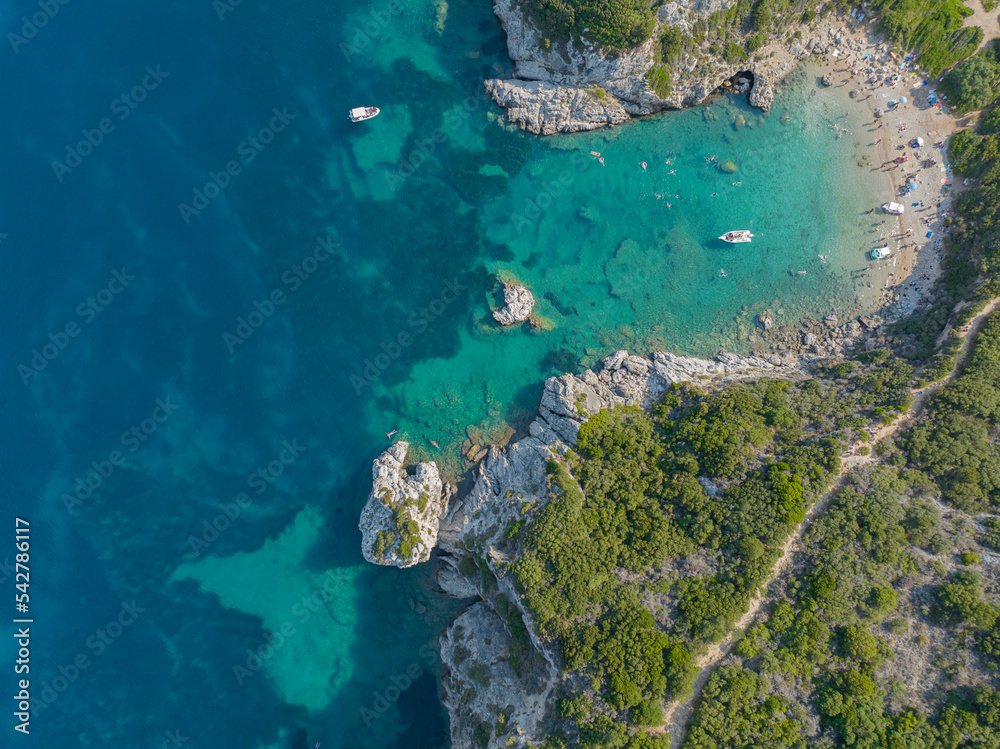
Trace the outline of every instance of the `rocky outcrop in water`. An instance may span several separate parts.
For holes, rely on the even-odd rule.
[[[578,132],[619,124],[629,119],[628,114],[618,99],[606,95],[600,98],[593,90],[560,86],[554,83],[538,81],[522,81],[486,80],[486,91],[496,103],[505,109],[508,121],[531,133],[544,135]]]
[[[529,318],[535,303],[534,297],[526,287],[520,284],[504,282],[504,294],[505,306],[501,309],[493,311],[493,316],[496,321],[505,326],[523,322]]]
[[[435,463],[431,462],[418,464],[410,475],[404,467],[409,444],[401,441],[393,445],[373,461],[373,487],[360,518],[359,527],[362,533],[362,550],[364,558],[371,563],[400,567],[409,567],[429,559],[432,550],[437,543],[440,518],[447,508],[450,489],[445,488]]]

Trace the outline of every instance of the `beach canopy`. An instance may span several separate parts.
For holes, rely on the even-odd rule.
[[[923,147],[924,143],[923,139],[919,137],[918,136],[915,140],[916,145],[919,149],[919,147]]]

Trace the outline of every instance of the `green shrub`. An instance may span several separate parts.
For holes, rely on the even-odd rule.
[[[637,725],[642,726],[657,726],[662,724],[663,720],[663,711],[659,702],[651,700],[644,700],[634,707],[631,714],[633,722]]]
[[[672,62],[680,55],[683,50],[684,42],[684,35],[682,30],[678,27],[668,27],[661,35],[659,39],[659,52],[661,60],[668,63]]]
[[[661,98],[665,98],[669,96],[671,92],[671,78],[669,70],[663,64],[656,64],[650,68],[646,75],[646,81],[650,88]]]
[[[961,563],[966,566],[971,566],[980,564],[981,560],[978,554],[971,552],[966,552],[961,555]]]
[[[732,42],[728,42],[722,56],[729,64],[737,64],[748,60],[748,53],[744,48]]]
[[[942,91],[948,96],[948,102],[960,113],[981,109],[991,103],[1000,92],[1000,69],[994,49],[986,49],[961,63],[947,75],[941,86]]]

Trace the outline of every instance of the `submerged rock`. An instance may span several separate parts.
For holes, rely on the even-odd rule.
[[[736,164],[730,160],[726,160],[719,162],[719,170],[725,173],[735,173],[738,168]],[[742,119],[742,116],[739,117]]]
[[[359,527],[362,533],[362,550],[364,558],[371,563],[404,568],[427,561],[437,541],[440,519],[446,510],[450,493],[444,486],[436,464],[432,462],[418,464],[410,476],[404,467],[409,443],[401,441],[393,445],[373,461],[373,487],[360,518]]]
[[[511,325],[525,321],[530,317],[535,301],[530,291],[523,285],[505,282],[504,296],[505,308],[493,311],[493,317],[502,325]]]
[[[762,329],[766,332],[770,331],[773,327],[774,323],[774,316],[770,311],[766,311],[758,315],[757,320]]]

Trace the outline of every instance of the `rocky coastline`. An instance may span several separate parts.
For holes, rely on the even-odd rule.
[[[796,325],[777,326],[774,311],[759,314],[757,324],[770,349],[742,357],[722,350],[710,360],[655,351],[649,358],[618,351],[604,357],[599,368],[548,379],[527,436],[503,448],[491,446],[479,455],[471,489],[463,496],[453,499],[453,488],[442,482],[435,463],[423,463],[408,471],[405,467],[407,443],[396,443],[373,462],[373,489],[361,517],[364,556],[371,563],[405,567],[435,558],[439,565],[435,576],[442,593],[470,603],[446,630],[440,640],[443,700],[449,715],[454,749],[522,747],[541,742],[553,692],[560,679],[557,653],[538,635],[508,572],[515,559],[507,554],[506,534],[527,512],[549,501],[547,465],[551,457],[563,455],[575,446],[581,425],[603,409],[621,406],[647,408],[659,401],[673,384],[692,382],[705,391],[736,382],[772,377],[797,380],[808,377],[811,366],[863,349],[880,348],[890,344],[882,318],[873,314],[842,323],[832,314],[819,321],[807,319]],[[395,533],[400,506],[419,524],[418,540],[409,554],[400,554],[398,541],[381,555],[373,552],[379,533]],[[413,514],[421,497],[427,498],[421,511]]]
[[[541,740],[544,719],[560,675],[554,650],[536,635],[530,614],[526,611],[507,571],[514,560],[504,553],[507,530],[530,509],[545,504],[550,496],[546,467],[553,455],[561,455],[574,446],[582,423],[603,409],[622,405],[648,407],[658,401],[674,383],[697,382],[700,388],[716,387],[728,382],[773,377],[800,379],[807,375],[799,366],[721,351],[711,360],[657,352],[648,358],[619,351],[604,358],[600,369],[548,379],[536,415],[525,437],[503,449],[493,446],[475,469],[472,489],[459,499],[449,502],[450,488],[433,480],[438,474],[432,463],[419,465],[412,476],[403,468],[407,443],[396,443],[373,462],[374,487],[361,519],[365,559],[379,565],[408,566],[430,558],[430,545],[437,544],[437,583],[444,593],[471,603],[441,637],[443,701],[450,714],[453,748],[522,746]],[[374,554],[372,548],[377,533],[392,531],[392,510],[422,494],[430,494],[421,523],[420,555]]]
[[[507,37],[508,54],[513,64],[512,78],[485,80],[486,91],[504,111],[507,123],[535,134],[573,133],[618,125],[634,117],[695,106],[718,92],[735,92],[748,95],[749,105],[767,112],[774,101],[773,85],[783,79],[799,61],[815,56],[826,56],[850,35],[841,25],[852,25],[852,20],[829,14],[825,19],[791,25],[742,62],[729,62],[704,43],[669,65],[658,61],[659,36],[670,27],[688,31],[698,22],[732,5],[725,0],[673,0],[659,7],[652,37],[636,48],[618,53],[609,53],[578,37],[562,42],[547,39],[516,0],[494,0],[494,11]],[[654,67],[668,74],[670,82],[667,90],[649,83]],[[741,75],[751,83],[741,91],[736,82]]]

